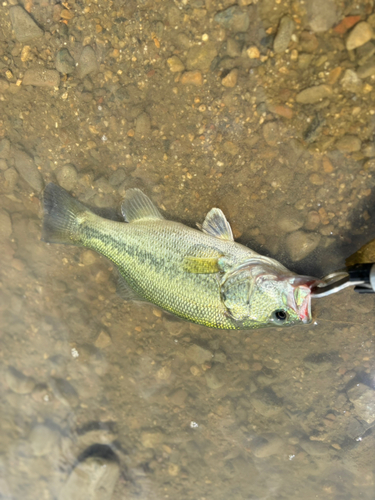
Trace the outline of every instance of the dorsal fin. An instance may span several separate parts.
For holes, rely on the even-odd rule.
[[[126,222],[133,222],[141,220],[163,220],[164,218],[153,203],[141,190],[135,188],[127,190],[124,200],[121,206],[122,214]]]
[[[205,233],[216,237],[224,240],[228,240],[232,241],[234,240],[232,231],[231,227],[222,211],[217,208],[212,208],[207,215],[201,229]]]

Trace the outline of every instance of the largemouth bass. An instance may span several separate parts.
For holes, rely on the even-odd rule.
[[[313,278],[296,275],[275,260],[265,257],[234,241],[231,228],[222,211],[216,208],[211,209],[199,230],[165,219],[149,198],[138,189],[129,189],[121,206],[124,222],[116,222],[98,216],[60,187],[51,183],[45,188],[43,202],[44,206],[43,241],[83,246],[104,255],[116,265],[121,276],[123,293],[130,299],[148,301],[173,314],[192,322],[211,327],[223,329],[251,329],[269,326],[287,326],[311,322],[311,286],[317,281]]]

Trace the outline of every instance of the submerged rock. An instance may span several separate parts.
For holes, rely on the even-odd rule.
[[[21,6],[17,5],[10,8],[9,12],[12,25],[17,40],[22,43],[26,43],[30,41],[40,37],[44,34],[43,30],[39,27],[28,13],[21,7]]]
[[[309,255],[318,245],[321,239],[321,235],[313,233],[309,233],[302,231],[297,231],[288,235],[286,239],[286,246],[291,259],[295,262],[303,259]]]
[[[214,20],[224,28],[229,30],[235,33],[247,31],[250,23],[250,19],[248,14],[246,10],[243,10],[238,6],[235,5],[230,7],[225,10],[218,13],[214,16]]]

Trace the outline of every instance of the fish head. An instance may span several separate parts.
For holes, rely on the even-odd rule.
[[[312,322],[311,309],[311,288],[319,281],[312,277],[295,275],[281,266],[263,265],[243,266],[227,274],[221,285],[221,299],[227,310],[227,314],[240,323],[244,328],[248,325],[253,328],[269,326],[290,326],[300,324],[306,324]]]

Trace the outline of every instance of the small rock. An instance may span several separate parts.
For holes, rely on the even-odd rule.
[[[65,74],[69,74],[73,73],[76,67],[75,62],[68,49],[64,48],[58,51],[56,55],[55,61],[56,69],[61,73]]]
[[[230,7],[225,10],[218,13],[214,16],[214,20],[224,28],[229,30],[235,33],[242,32],[246,32],[248,28],[250,23],[250,19],[248,14],[246,10],[243,10],[238,6],[235,5]]]
[[[59,71],[46,69],[41,67],[37,67],[26,70],[22,83],[25,86],[29,85],[43,87],[58,87],[60,83],[60,76],[58,72]]]
[[[362,148],[362,153],[363,151],[364,156],[370,158],[375,157],[375,143],[371,142],[364,144]]]
[[[321,238],[321,235],[313,233],[307,233],[303,231],[296,231],[296,232],[289,234],[286,240],[286,246],[291,259],[294,262],[304,259],[308,255],[318,246]]]
[[[322,185],[324,184],[324,180],[322,176],[316,173],[314,173],[309,176],[309,181],[314,185]]]
[[[350,69],[347,69],[344,74],[341,80],[340,81],[341,86],[342,84],[343,89],[352,92],[357,93],[361,92],[362,88],[362,82],[361,80],[355,71]]]
[[[5,374],[5,379],[10,389],[14,392],[18,394],[27,394],[33,391],[35,384],[34,380],[30,377],[24,375],[24,374],[13,367],[9,366]]]
[[[349,399],[353,404],[355,408],[357,414],[360,419],[365,421],[369,424],[372,424],[375,420],[375,391],[371,388],[366,385],[360,383],[347,391]]]
[[[308,230],[312,231],[316,229],[319,226],[320,222],[320,217],[318,212],[316,211],[310,211],[307,216],[307,219],[305,224],[305,228]]]
[[[199,46],[197,45],[192,47],[188,52],[186,65],[189,70],[199,69],[204,71],[209,69],[212,61],[216,56],[217,54],[216,48],[214,43],[209,42]]]
[[[221,369],[219,365],[216,365],[215,368],[211,368],[204,373],[207,385],[210,389],[216,390],[222,387],[225,383],[225,379],[222,374],[222,367]]]
[[[122,168],[118,168],[109,178],[109,184],[112,186],[117,186],[123,182],[125,180],[126,176],[126,171]]]
[[[111,345],[112,341],[111,337],[110,337],[109,333],[104,330],[102,330],[97,338],[94,343],[95,347],[102,349],[103,349]]]
[[[269,121],[264,124],[263,129],[263,135],[266,142],[269,146],[274,147],[277,145],[280,139],[279,124],[275,121]]]
[[[321,84],[317,86],[311,87],[304,90],[297,94],[296,101],[302,104],[312,104],[318,102],[324,98],[328,98],[332,96],[332,88],[328,85]]]
[[[361,147],[361,141],[357,136],[349,135],[345,135],[338,140],[335,145],[338,150],[344,152],[353,152],[360,151]]]
[[[165,438],[164,434],[162,432],[156,431],[145,431],[141,433],[141,442],[144,447],[149,448],[154,448],[158,446],[160,444],[164,442]]]
[[[0,141],[0,158],[3,159],[8,159],[10,156],[11,151],[10,142],[8,139],[5,138]]]
[[[281,403],[274,393],[271,388],[267,388],[268,390],[257,391],[253,393],[249,403],[254,407],[255,411],[267,418],[274,417],[282,411],[282,405]]]
[[[53,391],[55,397],[63,404],[68,407],[75,408],[79,404],[79,400],[77,392],[69,382],[63,379],[55,378],[50,379],[50,385]]]
[[[371,26],[366,22],[360,22],[355,25],[353,29],[349,34],[346,41],[346,46],[347,50],[353,50],[363,45],[373,38],[373,30]]]
[[[232,58],[235,58],[241,56],[241,47],[238,41],[232,38],[227,39],[226,51],[227,55]]]
[[[13,229],[12,228],[12,223],[10,218],[8,214],[5,210],[0,210],[0,241],[3,240],[8,239],[12,233]]]
[[[86,266],[89,266],[97,262],[97,254],[90,250],[86,250],[81,254],[81,258],[80,259],[82,264]]]
[[[87,458],[84,462],[80,462],[72,471],[67,481],[63,486],[58,496],[58,500],[110,500],[111,498],[119,476],[119,466],[117,462],[94,456]]]
[[[178,389],[172,393],[169,397],[170,402],[175,405],[178,406],[184,406],[188,393],[183,389]]]
[[[136,118],[135,131],[134,137],[137,139],[142,139],[146,137],[149,137],[151,133],[151,123],[149,115],[146,113],[142,113]]]
[[[306,367],[313,371],[318,372],[322,372],[331,369],[333,365],[332,360],[332,356],[326,353],[312,353],[304,358],[304,363]]]
[[[314,32],[321,32],[328,31],[333,25],[337,24],[338,20],[339,20],[337,8],[334,0],[308,0],[307,5],[308,21],[311,28]]]
[[[296,231],[301,228],[303,224],[303,218],[299,215],[298,211],[290,210],[279,218],[277,225],[283,232],[290,233]]]
[[[0,159],[0,170],[2,171],[6,171],[8,169],[8,165],[5,159]]]
[[[213,356],[212,352],[198,345],[195,344],[187,348],[186,353],[187,358],[194,362],[198,364],[203,364],[208,361],[212,360]]]
[[[76,185],[78,180],[78,176],[76,168],[71,164],[66,164],[59,169],[56,175],[59,185],[65,189],[69,191],[73,189]]]
[[[232,156],[236,156],[238,154],[239,150],[239,146],[231,141],[225,141],[223,145],[223,147],[224,151]]]
[[[184,73],[182,75],[180,80],[181,84],[186,85],[203,86],[203,77],[201,72],[197,70],[193,71],[188,71]]]
[[[274,41],[273,48],[276,53],[283,53],[288,47],[292,35],[294,31],[295,27],[294,21],[288,16],[284,16],[280,21],[279,27]]]
[[[321,442],[317,441],[311,441],[306,439],[300,441],[299,446],[307,453],[312,456],[322,456],[326,455],[330,453],[330,447],[325,444]]]
[[[167,59],[167,63],[171,72],[181,72],[185,70],[185,67],[181,60],[176,56],[172,56],[171,58]]]
[[[259,49],[255,46],[252,46],[248,48],[246,52],[249,58],[252,59],[256,59],[260,58],[260,53]]]
[[[57,445],[60,437],[58,432],[44,425],[36,425],[32,430],[29,437],[30,442],[34,455],[38,457],[48,455]]]
[[[16,169],[21,176],[35,191],[39,192],[43,190],[44,184],[43,179],[39,171],[32,158],[29,157],[25,152],[20,150],[14,149],[13,154],[15,161],[15,165]]]
[[[164,366],[158,370],[156,375],[159,380],[168,380],[171,374],[172,373],[170,368],[168,366]]]
[[[9,12],[12,25],[17,40],[22,43],[26,43],[37,38],[41,37],[44,33],[42,29],[38,26],[28,13],[21,7],[21,6],[17,5],[10,8]]]
[[[78,62],[78,73],[80,78],[82,79],[89,74],[98,71],[98,65],[95,52],[91,46],[87,45],[83,49]]]
[[[367,78],[375,74],[375,61],[373,61],[360,67],[356,72],[358,78],[363,79]]]
[[[224,87],[231,88],[235,87],[236,83],[237,85],[238,73],[238,69],[234,68],[236,69],[233,69],[223,78],[221,82]]]
[[[258,458],[266,458],[273,455],[277,455],[280,452],[284,445],[284,443],[282,439],[276,435],[269,435],[264,438],[258,438],[254,439],[251,443],[251,449],[253,454]]]

